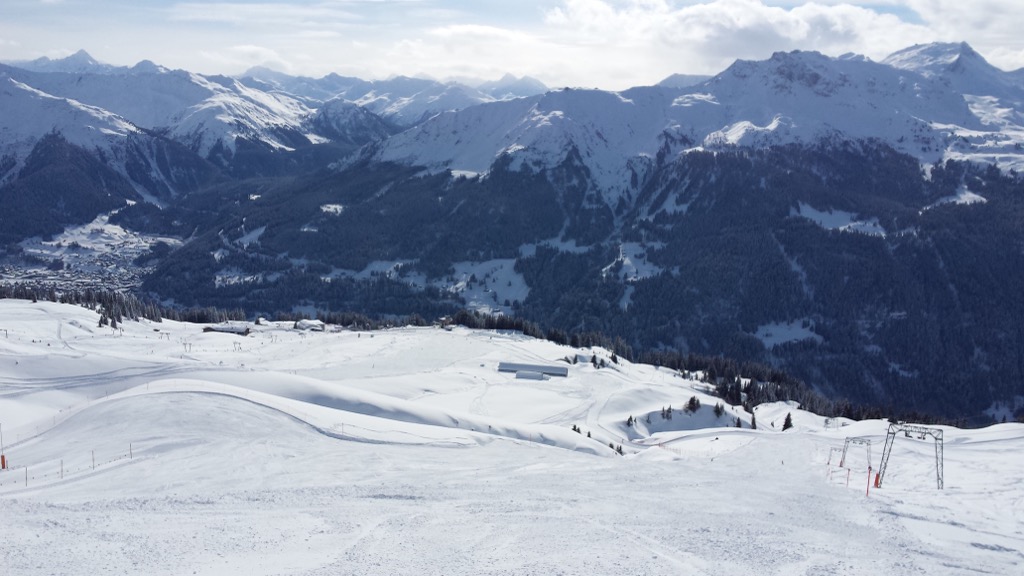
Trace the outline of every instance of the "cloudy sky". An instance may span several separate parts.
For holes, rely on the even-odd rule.
[[[317,76],[332,72],[372,79],[400,74],[429,76],[440,79],[471,77],[493,79],[505,73],[534,76],[552,87],[573,86],[619,89],[656,82],[673,73],[714,74],[738,59],[762,59],[779,50],[815,50],[834,56],[853,51],[877,59],[911,44],[939,41],[967,41],[992,63],[1006,70],[1024,68],[1024,14],[1020,0],[668,0],[224,0],[208,2],[161,0],[4,0],[0,18],[0,61],[63,57],[83,48],[100,61],[128,66],[146,58],[168,67],[207,73],[237,74],[256,64],[290,73]]]

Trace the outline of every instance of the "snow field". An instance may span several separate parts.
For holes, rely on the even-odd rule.
[[[1024,559],[1024,461],[1024,426],[1006,424],[979,430],[945,429],[945,491],[935,490],[933,443],[897,437],[883,489],[864,495],[865,459],[852,463],[850,488],[827,481],[829,451],[850,436],[871,437],[876,469],[887,423],[844,421],[845,427],[825,429],[823,418],[782,403],[757,407],[758,431],[749,430],[749,416],[730,406],[719,422],[704,386],[666,370],[621,362],[599,370],[584,362],[571,367],[569,377],[530,382],[496,371],[498,361],[555,364],[560,357],[607,352],[572,349],[511,334],[414,327],[376,332],[298,333],[287,324],[256,325],[251,336],[205,333],[198,326],[175,323],[123,322],[123,332],[97,328],[98,315],[81,307],[0,300],[0,387],[0,414],[6,453],[16,468],[0,473],[0,563],[10,574],[610,574],[919,574],[1016,573]],[[11,483],[28,467],[42,475],[57,468],[62,458],[72,474]],[[692,416],[681,409],[695,395],[703,407]],[[606,443],[622,443],[626,457],[614,455]],[[793,416],[794,430],[780,433],[786,414]],[[664,405],[673,405],[672,421],[658,415]],[[625,427],[629,415],[644,421],[644,426]],[[746,422],[743,430],[731,427],[737,415]]]

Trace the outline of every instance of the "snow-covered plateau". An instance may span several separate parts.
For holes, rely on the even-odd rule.
[[[0,430],[8,469],[0,472],[0,566],[11,575],[76,574],[741,574],[874,575],[1019,574],[1024,558],[1024,424],[1002,424],[972,431],[941,426],[944,437],[944,489],[937,490],[934,442],[900,435],[895,441],[882,488],[866,493],[872,468],[878,469],[887,422],[834,422],[786,404],[761,405],[755,411],[757,430],[742,408],[726,406],[720,417],[705,384],[677,372],[618,360],[602,349],[573,349],[511,333],[412,327],[373,332],[296,330],[291,323],[263,323],[230,333],[204,332],[202,325],[124,321],[117,328],[99,327],[96,311],[55,303],[0,300]],[[568,367],[568,377],[524,378],[497,369],[500,361]],[[840,469],[837,452],[851,436],[871,441],[871,451],[855,443]],[[605,368],[561,360],[595,355],[608,361]],[[692,396],[702,405],[694,413],[683,409]],[[666,406],[674,407],[671,420],[660,416]],[[795,427],[781,431],[788,414]]]

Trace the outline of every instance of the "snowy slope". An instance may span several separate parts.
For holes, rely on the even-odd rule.
[[[247,87],[237,81],[221,77],[209,78],[191,74],[192,82],[209,89],[209,96],[179,112],[170,120],[168,135],[188,146],[204,157],[208,157],[216,147],[221,146],[233,152],[239,138],[263,144],[275,149],[290,150],[310,142],[302,133],[302,121],[312,113],[310,109],[294,98],[280,94],[270,94]]]
[[[607,352],[572,349],[511,334],[428,328],[304,334],[283,323],[255,326],[253,335],[203,334],[199,325],[124,322],[119,330],[97,327],[98,314],[75,306],[0,300],[0,420],[11,470],[0,472],[0,500],[5,526],[0,558],[11,574],[91,574],[101,572],[161,574],[318,574],[351,573],[438,574],[610,574],[627,570],[643,574],[1015,574],[1024,550],[1021,510],[1024,426],[1007,424],[980,430],[945,429],[945,491],[935,491],[933,446],[920,440],[898,438],[883,487],[865,496],[868,463],[876,467],[886,422],[843,422],[843,428],[826,428],[824,419],[781,403],[757,407],[758,430],[731,426],[736,414],[747,424],[750,416],[731,407],[717,420],[701,384],[666,370],[624,363],[599,370],[586,363],[570,366],[570,377],[527,381],[496,370],[498,361],[550,363],[566,355]],[[839,469],[833,453],[849,435],[868,438],[876,445],[870,463],[862,447]],[[703,407],[691,415],[681,405],[695,395]],[[660,419],[660,407],[675,405],[673,419]],[[607,449],[606,442],[622,443],[625,458]],[[787,413],[794,419],[794,430],[779,432]],[[632,429],[623,423],[630,414],[645,423]]]

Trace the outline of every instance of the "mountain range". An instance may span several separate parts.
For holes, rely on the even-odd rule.
[[[237,78],[201,75],[144,62],[130,68],[102,65],[82,51],[70,58],[0,66],[0,232],[12,269],[66,268],[70,253],[29,248],[60,243],[65,229],[108,214],[110,223],[163,246],[136,264],[146,276],[140,290],[177,305],[240,307],[251,313],[356,310],[378,314],[447,314],[461,307],[518,314],[568,332],[603,331],[636,348],[726,355],[780,365],[827,393],[855,400],[973,417],[1024,395],[1024,195],[1018,171],[1024,164],[1024,71],[1002,72],[964,43],[907,47],[878,63],[854,54],[835,58],[812,52],[777,53],[762,61],[739,61],[712,78],[672,76],[658,85],[613,92],[585,89],[548,90],[532,79],[509,77],[475,86],[404,77],[371,81],[332,75],[314,80],[256,67]]]

